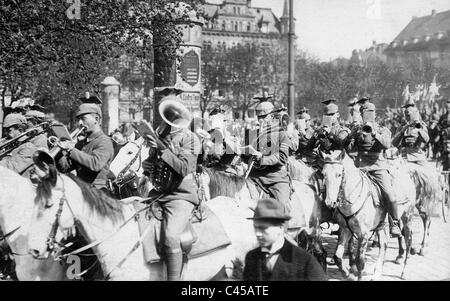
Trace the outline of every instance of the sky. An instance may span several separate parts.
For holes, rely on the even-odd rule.
[[[296,21],[295,31],[298,39],[297,43],[298,48],[321,60],[326,61],[341,57],[349,58],[353,49],[367,49],[372,45],[372,41],[379,43],[390,43],[411,20],[413,16],[419,17],[431,14],[432,9],[441,12],[450,9],[450,0],[294,0],[294,17]],[[272,9],[276,16],[281,17],[283,10],[284,0],[252,0],[252,7],[267,7]],[[211,3],[221,3],[223,0],[206,0]]]

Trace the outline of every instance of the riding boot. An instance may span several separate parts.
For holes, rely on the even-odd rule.
[[[182,252],[176,252],[174,253],[166,253],[167,276],[167,280],[170,281],[178,281],[180,280],[183,261]]]
[[[390,226],[390,231],[391,237],[395,238],[402,237],[401,232],[399,220],[398,215],[398,208],[397,203],[393,202],[386,202],[387,208],[390,218],[388,218]]]

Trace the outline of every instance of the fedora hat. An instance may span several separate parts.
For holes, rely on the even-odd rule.
[[[247,219],[258,220],[262,220],[271,219],[285,221],[292,218],[285,212],[285,206],[279,201],[273,198],[265,198],[259,200],[255,209],[253,217]]]

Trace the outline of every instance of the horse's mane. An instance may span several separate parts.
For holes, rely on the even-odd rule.
[[[88,204],[89,208],[103,217],[111,218],[113,222],[116,222],[124,219],[123,210],[122,212],[123,206],[118,200],[111,197],[105,192],[90,185],[74,175],[70,173],[66,175],[77,184],[81,189],[84,201]]]
[[[234,198],[236,193],[240,191],[246,183],[246,181],[243,177],[220,170],[212,168],[203,168],[210,177],[209,187],[210,191],[210,198],[212,199],[218,196],[224,196]]]
[[[116,222],[124,219],[122,208],[122,204],[117,200],[109,196],[103,191],[96,188],[70,173],[65,175],[77,184],[82,192],[83,199],[88,205],[91,210],[103,217],[111,218],[113,222]],[[52,190],[56,184],[57,174],[55,169],[55,173],[51,173],[38,184],[35,202],[43,208],[47,200],[51,198],[52,194]]]

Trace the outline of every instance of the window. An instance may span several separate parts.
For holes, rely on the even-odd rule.
[[[238,14],[240,14],[240,7],[238,7],[237,10],[238,10]]]
[[[243,31],[243,23],[241,22],[239,22],[239,31]]]
[[[222,30],[226,30],[226,26],[225,19],[222,23]]]
[[[247,24],[247,31],[250,32],[251,30],[251,24],[249,21]]]
[[[236,7],[233,7],[233,13],[236,14]]]
[[[238,24],[239,23],[235,22],[234,29],[236,31],[238,31]]]

